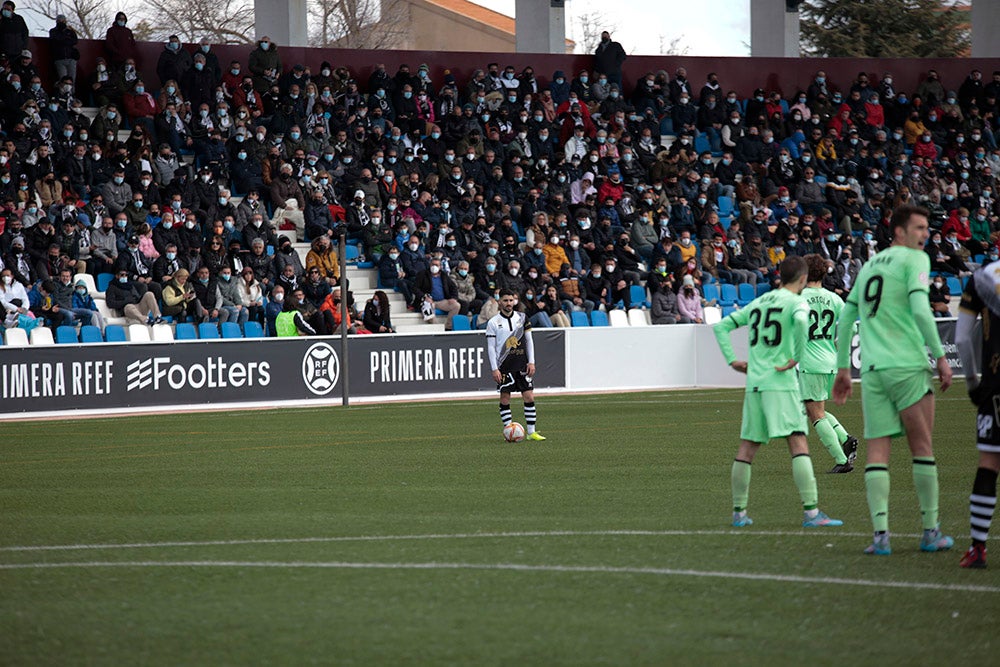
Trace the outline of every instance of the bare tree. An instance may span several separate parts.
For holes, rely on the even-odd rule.
[[[106,0],[39,0],[32,5],[25,8],[26,12],[31,12],[54,21],[58,15],[65,15],[69,26],[75,29],[79,37],[85,39],[103,39],[107,30],[111,25],[117,12],[124,11],[125,2],[110,2]]]
[[[145,9],[154,28],[152,37],[156,39],[165,39],[172,34],[176,34],[184,41],[189,43],[196,42],[206,36],[213,44],[248,44],[254,41],[254,26],[255,16],[253,4],[245,0],[146,0]]]
[[[662,33],[658,35],[659,54],[664,55],[688,55],[690,51],[690,46],[683,42],[685,36],[681,35],[675,37],[668,42],[666,36]]]
[[[602,11],[595,11],[579,13],[573,21],[574,35],[579,53],[593,53],[600,41],[602,31],[616,32],[618,25]]]
[[[406,47],[411,31],[408,14],[408,3],[402,0],[312,0],[308,7],[310,22],[310,45],[318,47],[330,47],[364,49],[382,49]]]

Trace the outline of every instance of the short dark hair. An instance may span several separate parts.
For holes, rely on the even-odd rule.
[[[808,269],[806,261],[803,257],[796,256],[787,257],[780,263],[780,277],[782,285],[789,285],[797,281],[802,275],[806,274]]]
[[[808,274],[807,281],[812,282],[821,281],[826,274],[827,269],[826,264],[826,260],[818,253],[809,254],[804,257],[807,265]]]
[[[516,296],[516,293],[514,291],[507,288],[502,288],[499,292],[499,297],[502,298],[505,296]]]
[[[892,214],[890,222],[890,226],[894,233],[897,228],[906,228],[911,217],[915,215],[921,216],[930,219],[930,211],[926,208],[922,206],[908,205],[904,205],[895,209]]]

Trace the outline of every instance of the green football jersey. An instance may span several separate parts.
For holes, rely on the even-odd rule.
[[[812,288],[806,287],[801,294],[809,307],[809,321],[806,347],[798,367],[799,371],[806,373],[829,374],[836,372],[837,350],[836,344],[837,328],[837,321],[844,306],[843,300],[836,294],[823,288]]]
[[[714,326],[714,332],[727,363],[732,363],[736,359],[730,338],[730,332],[742,326],[748,326],[749,350],[747,380],[747,391],[777,390],[798,392],[798,382],[794,368],[783,372],[775,371],[776,367],[785,366],[790,359],[800,360],[806,343],[809,314],[809,309],[803,297],[784,288],[769,292],[756,299],[746,307],[731,314]]]
[[[928,368],[928,359],[924,343],[940,350],[940,343],[935,326],[931,340],[926,341],[919,328],[910,304],[910,296],[914,293],[923,293],[929,315],[930,308],[928,299],[930,260],[926,252],[902,246],[893,246],[873,256],[862,268],[847,301],[858,312],[860,335],[861,372],[891,368]],[[847,368],[849,359],[850,337],[846,336],[838,342],[838,366]]]

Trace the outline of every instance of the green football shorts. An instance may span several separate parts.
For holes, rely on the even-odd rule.
[[[774,438],[786,437],[794,433],[807,433],[807,419],[804,405],[797,391],[747,391],[744,398],[741,433],[741,438],[750,442],[763,444]]]
[[[929,367],[924,369],[904,368],[893,368],[869,371],[862,375],[862,401],[866,438],[893,437],[903,434],[904,430],[899,412],[915,404],[932,391],[932,372]]]
[[[817,402],[829,400],[835,379],[835,374],[809,373],[799,372],[798,379],[801,397],[803,401],[813,401]]]

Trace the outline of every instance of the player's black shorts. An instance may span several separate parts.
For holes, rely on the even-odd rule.
[[[533,384],[532,379],[527,375],[526,371],[514,371],[503,375],[501,383],[497,387],[501,393],[521,393],[533,390]]]
[[[991,395],[984,398],[980,404],[977,414],[977,447],[979,451],[991,453],[1000,453],[1000,395]]]

